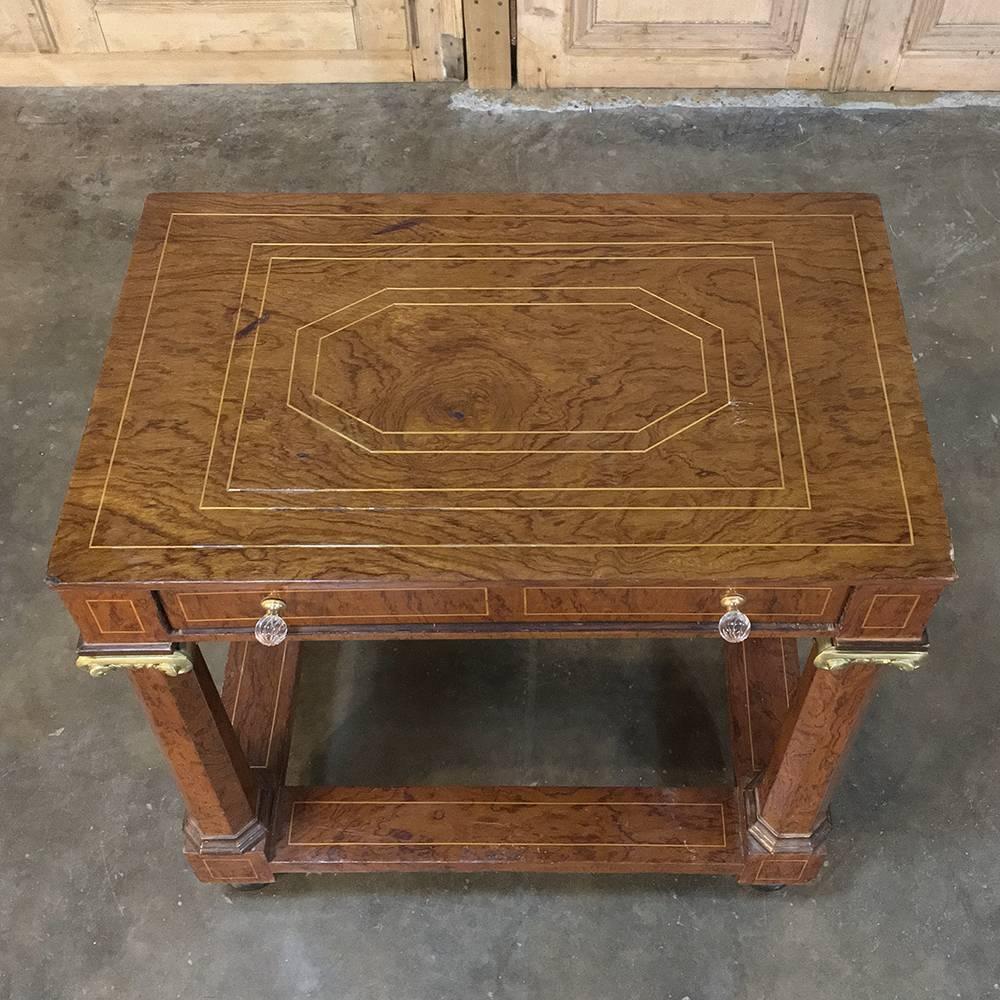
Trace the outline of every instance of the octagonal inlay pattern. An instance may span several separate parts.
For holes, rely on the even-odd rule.
[[[298,329],[288,403],[368,451],[493,452],[648,450],[728,403],[723,330],[640,288],[584,289],[498,289],[387,289]]]

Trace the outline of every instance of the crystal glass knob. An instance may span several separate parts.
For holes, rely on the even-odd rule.
[[[285,603],[279,599],[269,598],[262,601],[261,605],[266,612],[256,623],[254,630],[255,637],[262,645],[269,646],[279,645],[286,639],[288,632],[288,626],[280,613],[285,607]]]
[[[718,628],[721,638],[730,643],[741,643],[749,637],[751,630],[751,623],[749,619],[740,609],[745,602],[744,596],[737,594],[728,594],[722,598],[721,604],[725,610],[719,621]]]

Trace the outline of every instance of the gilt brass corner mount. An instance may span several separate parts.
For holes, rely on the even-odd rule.
[[[97,652],[92,653],[82,650],[77,655],[76,664],[79,668],[86,671],[93,677],[100,677],[117,670],[130,670],[149,669],[158,671],[167,676],[178,677],[192,670],[192,661],[185,651],[176,647],[167,647],[162,651],[144,651],[132,650]]]
[[[868,647],[849,647],[837,646],[828,638],[817,639],[816,651],[813,662],[816,668],[831,671],[837,671],[857,665],[893,666],[905,672],[912,672],[925,664],[928,654],[925,642],[916,648],[900,649],[888,648],[884,646]]]

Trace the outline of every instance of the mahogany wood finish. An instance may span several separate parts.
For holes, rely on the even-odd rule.
[[[192,646],[193,670],[178,677],[168,677],[154,670],[130,670],[130,678],[172,770],[187,811],[185,826],[185,853],[196,874],[204,881],[259,882],[274,880],[263,852],[267,829],[259,816],[257,786],[200,651]]]
[[[237,581],[401,582],[411,587],[492,584],[831,587],[905,579],[939,587],[953,575],[949,542],[878,202],[867,195],[770,196],[354,197],[159,195],[149,198],[49,567],[54,584],[159,588]]]
[[[200,658],[179,678],[136,669],[132,676],[189,807],[186,854],[204,881],[270,881],[276,872],[422,867],[728,872],[746,883],[807,882],[821,865],[823,815],[833,771],[859,716],[874,666],[796,673],[795,636],[826,636],[852,650],[866,644],[908,649],[920,640],[938,595],[954,575],[949,540],[878,201],[860,194],[666,196],[332,196],[168,194],[148,198],[50,561],[49,579],[78,624],[88,651],[106,649],[110,663],[174,642],[232,641],[221,701]],[[722,598],[738,590],[755,628],[751,640],[727,651],[736,782],[722,789],[284,789],[299,641],[324,639],[675,636],[714,636]],[[264,598],[282,599],[290,644],[268,651],[249,642]]]
[[[231,643],[226,663],[221,702],[237,736],[242,754],[237,756],[244,781],[249,777],[254,804],[255,821],[249,825],[250,835],[211,839],[198,836],[195,818],[189,814],[186,824],[185,855],[198,878],[203,882],[258,883],[273,881],[273,868],[269,861],[274,815],[278,793],[284,783],[291,733],[293,701],[298,671],[299,643],[287,643],[279,647],[263,647],[255,643]],[[178,780],[182,787],[186,777],[179,775]],[[217,699],[213,686],[211,698]]]
[[[798,682],[799,664],[796,640],[792,639],[752,639],[745,642],[726,646],[726,668],[732,730],[731,747],[737,787],[744,788],[769,762]]]
[[[900,641],[917,642],[921,639],[928,618],[943,588],[918,585],[914,582],[890,582],[855,587],[840,622],[838,637],[846,641],[862,641],[873,643]]]
[[[200,652],[193,648],[193,671],[180,677],[170,678],[151,670],[132,670],[129,675],[153,729],[172,767],[191,819],[205,838],[237,837],[254,819],[255,787],[247,763]]]
[[[816,670],[810,657],[801,678],[771,758],[758,786],[752,792],[757,817],[749,829],[764,845],[774,850],[811,843],[826,822],[826,808],[839,764],[860,720],[878,672],[877,666],[862,662],[842,671]]]
[[[90,645],[122,645],[169,641],[169,626],[165,623],[154,595],[148,591],[126,590],[115,588],[92,587],[61,589],[59,593],[79,628],[83,641]]]
[[[696,789],[513,787],[471,788],[406,788],[287,788],[278,817],[279,837],[272,862],[276,871],[354,870],[382,865],[411,870],[426,868],[457,870],[489,869],[591,871],[701,871],[736,874],[744,861],[733,788]]]
[[[222,702],[236,732],[245,758],[255,780],[271,789],[280,788],[284,782],[292,729],[292,710],[298,673],[299,643],[288,642],[278,647],[265,647],[255,643],[231,643],[226,664],[222,692]]]
[[[486,588],[383,588],[334,590],[273,586],[268,589],[162,593],[162,598],[169,620],[180,628],[198,629],[224,626],[250,628],[261,615],[261,601],[268,597],[278,597],[287,603],[282,616],[293,626],[332,624],[355,621],[390,622],[479,621],[489,618],[489,600]]]
[[[752,798],[748,809],[748,795],[771,759],[799,681],[799,660],[796,640],[791,639],[753,639],[726,648],[726,668],[730,707],[732,759],[741,819],[741,829],[746,830],[756,817]],[[818,840],[805,844],[783,843],[780,857],[774,856],[749,832],[743,842],[744,854],[738,881],[753,885],[794,884],[815,878],[826,857],[825,845]]]

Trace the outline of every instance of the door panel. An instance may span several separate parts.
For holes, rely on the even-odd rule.
[[[523,0],[518,9],[518,80],[527,87],[589,86],[800,88],[842,90],[1000,89],[1000,2],[993,0],[700,0]]]
[[[19,8],[12,4],[0,6],[0,53],[36,51],[36,47],[29,24],[29,15],[30,4]],[[47,38],[42,44],[48,44]]]
[[[998,9],[996,0],[945,0],[941,15],[938,20],[942,24],[967,24],[974,23],[985,24],[998,21]]]
[[[324,48],[358,50],[352,4],[348,3],[306,3],[301,0],[242,2],[177,3],[117,0],[96,3],[95,9],[109,52],[151,51],[227,51],[306,49],[315,38],[323,38]],[[407,44],[405,22],[399,17],[402,29],[391,48],[405,48]]]
[[[701,0],[527,0],[518,7],[518,81],[529,87],[581,86],[752,87],[828,87],[831,78],[848,0]]]
[[[0,0],[0,84],[102,84],[228,82],[339,82],[432,80],[464,77],[461,0]],[[28,16],[34,10],[37,28]]]
[[[805,0],[784,4],[770,2],[759,6],[767,7],[762,18],[747,18],[744,12],[729,10],[727,17],[722,9],[730,4],[707,5],[702,17],[695,19],[686,5],[674,12],[673,5],[649,0],[573,0],[571,7],[572,34],[577,47],[620,47],[623,42],[630,46],[664,50],[690,50],[705,56],[712,54],[740,54],[754,50],[792,56],[797,46]]]
[[[770,19],[772,5],[771,0],[693,0],[675,0],[667,5],[661,0],[597,0],[599,20],[608,21],[624,21],[635,20],[653,23],[663,20],[665,11],[669,21],[676,24],[700,24],[723,23],[736,24],[767,23]]]
[[[1000,2],[996,0],[521,0],[516,13],[518,82],[525,87],[587,86],[808,88],[838,90],[1000,90]],[[348,82],[464,79],[467,31],[470,85],[499,88],[510,86],[510,0],[0,0],[0,85],[68,84]]]
[[[888,0],[883,4],[871,6],[863,30],[863,40],[849,84],[856,89],[907,90],[991,90],[1000,88],[1000,4],[993,0]]]

